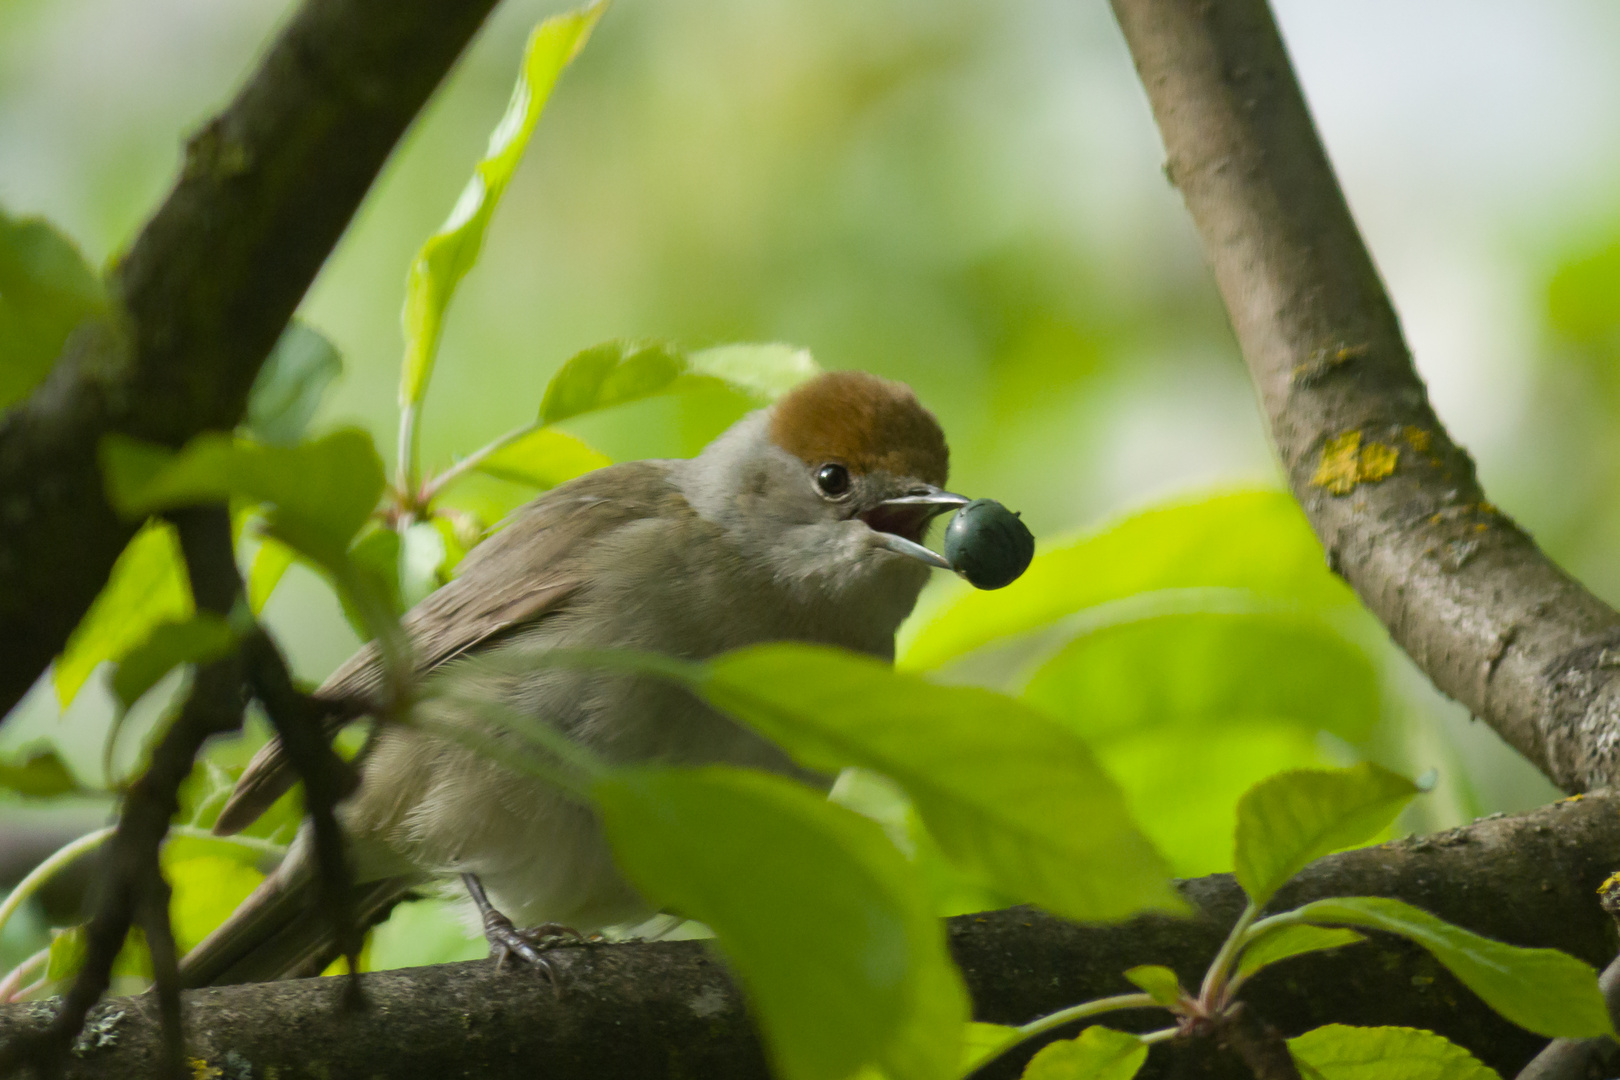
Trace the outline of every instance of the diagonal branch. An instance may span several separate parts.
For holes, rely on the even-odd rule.
[[[113,273],[114,292],[125,311],[119,325],[80,328],[44,385],[26,402],[0,417],[0,674],[0,715],[27,691],[85,611],[133,530],[105,502],[95,453],[102,435],[117,430],[176,445],[202,430],[234,428],[259,367],[398,140],[492,8],[495,0],[306,0],[232,104],[191,140],[177,185]]]
[[[1166,146],[1166,173],[1181,191],[1201,238],[1294,491],[1336,568],[1438,687],[1468,707],[1565,791],[1580,791],[1620,781],[1620,681],[1620,616],[1554,565],[1525,533],[1486,500],[1468,454],[1450,440],[1429,404],[1390,302],[1338,187],[1265,0],[1112,0]]]

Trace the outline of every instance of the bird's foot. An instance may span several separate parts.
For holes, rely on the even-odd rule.
[[[531,928],[519,929],[505,916],[492,907],[483,913],[484,934],[490,945],[491,955],[497,962],[497,970],[503,970],[509,960],[513,958],[536,969],[555,985],[557,974],[544,953],[564,945],[587,944],[589,940],[577,930],[559,924],[549,923]]]

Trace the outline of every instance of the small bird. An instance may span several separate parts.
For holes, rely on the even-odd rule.
[[[803,776],[782,752],[673,683],[645,676],[522,663],[552,648],[633,649],[697,660],[750,644],[782,640],[830,644],[892,661],[896,629],[912,609],[932,567],[950,565],[921,543],[932,519],[969,501],[945,490],[949,453],[941,427],[906,385],[858,372],[833,372],[809,380],[769,407],[745,416],[693,459],[640,461],[603,468],[539,496],[466,557],[456,577],[403,617],[422,687],[418,706],[436,722],[503,737],[476,699],[555,728],[610,762],[725,763]],[[360,916],[373,921],[400,899],[431,881],[460,878],[481,913],[493,954],[543,965],[536,926],[586,931],[644,920],[657,912],[619,875],[596,817],[552,786],[418,726],[387,724],[378,727],[359,765],[359,786],[338,814],[349,840]],[[192,987],[317,973],[334,955],[330,923],[317,912],[312,854],[303,835],[282,863],[224,924],[183,959],[182,982]],[[248,825],[295,781],[281,749],[273,741],[248,765],[214,827],[225,835]],[[328,701],[375,699],[384,679],[378,651],[367,645],[316,692]]]

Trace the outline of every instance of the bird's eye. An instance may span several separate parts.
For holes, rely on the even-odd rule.
[[[846,466],[830,462],[820,467],[815,476],[815,482],[818,489],[825,497],[836,498],[846,493],[850,486],[850,477]]]

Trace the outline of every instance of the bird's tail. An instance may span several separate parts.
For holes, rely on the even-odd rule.
[[[319,885],[304,846],[297,844],[281,865],[241,904],[231,916],[180,961],[180,979],[185,988],[243,983],[320,974],[339,954],[330,913],[322,906]],[[391,877],[362,883],[353,888],[353,909],[361,927],[368,927],[384,919],[395,904],[406,897],[420,880],[409,877]]]

